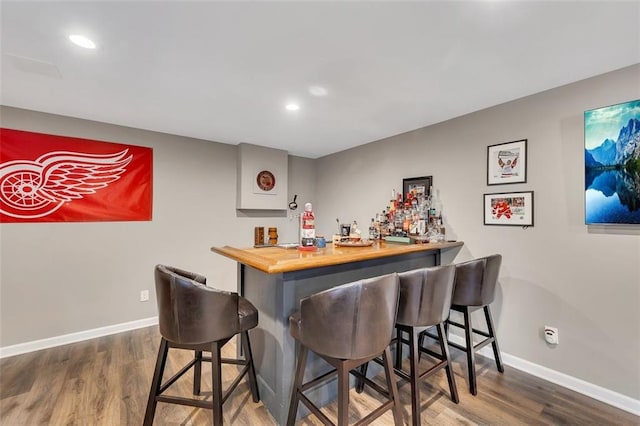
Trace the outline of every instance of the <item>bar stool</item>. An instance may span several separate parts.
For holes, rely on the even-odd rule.
[[[399,274],[400,282],[400,301],[396,326],[397,332],[396,345],[396,356],[398,362],[402,353],[402,343],[409,345],[409,356],[410,370],[409,374],[398,368],[394,372],[411,382],[412,408],[412,425],[421,425],[421,420],[419,380],[428,377],[440,369],[445,368],[452,401],[459,404],[459,399],[454,376],[450,363],[450,355],[444,327],[444,323],[448,318],[451,305],[455,272],[455,265],[420,269]],[[435,326],[437,330],[440,353],[433,351],[418,344],[420,332],[425,328],[430,328]],[[439,360],[439,362],[420,374],[418,368],[420,353],[425,353]],[[409,340],[402,339],[402,333],[408,333]]]
[[[502,258],[498,253],[489,256],[462,263],[456,264],[455,287],[453,295],[451,310],[461,312],[463,316],[463,324],[448,319],[448,324],[463,329],[465,334],[465,346],[460,345],[449,341],[449,345],[466,352],[470,391],[472,395],[477,395],[477,384],[475,370],[475,352],[491,342],[497,369],[500,373],[504,372],[493,321],[489,305],[493,302]],[[472,327],[471,312],[483,309],[487,327],[487,332]],[[473,343],[473,333],[485,338],[477,344]]]
[[[326,425],[332,424],[328,417],[305,396],[304,392],[328,381],[337,374],[338,378],[338,426],[348,425],[349,385],[349,372],[358,377],[359,372],[354,369],[378,356],[382,356],[385,369],[387,390],[372,381],[366,380],[367,384],[386,397],[387,401],[356,424],[368,424],[388,410],[392,409],[395,425],[402,425],[402,418],[388,345],[392,335],[398,306],[398,277],[395,273],[335,287],[302,299],[300,303],[300,311],[293,314],[290,318],[290,334],[299,342],[298,359],[288,416],[287,425],[292,426],[295,422],[299,400]],[[308,351],[312,351],[333,367],[331,371],[307,382],[303,383]]]
[[[396,321],[397,336],[392,342],[396,347],[396,358],[395,373],[411,383],[412,425],[421,425],[420,394],[419,380],[430,376],[445,367],[452,401],[458,403],[459,399],[454,376],[450,363],[450,355],[445,332],[444,324],[448,317],[452,299],[455,271],[455,265],[449,265],[420,269],[399,273],[400,295],[398,313]],[[436,326],[440,348],[440,354],[418,344],[420,334],[423,330]],[[420,356],[424,352],[440,361],[420,374],[418,369]],[[408,373],[401,368],[402,344],[407,344],[409,348],[409,363],[410,369]],[[408,340],[403,338],[403,333],[408,333]],[[362,370],[366,375],[366,364]],[[357,390],[361,390],[360,382]]]
[[[213,424],[218,426],[223,424],[222,406],[244,376],[248,375],[249,385],[254,403],[260,401],[252,356],[248,330],[258,325],[258,312],[251,303],[236,293],[223,291],[206,286],[206,280],[204,276],[168,266],[158,265],[155,268],[155,280],[161,340],[143,425],[150,426],[153,422],[157,403],[162,402],[213,409]],[[168,396],[162,394],[185,373],[194,367],[193,394],[199,396],[201,384],[201,367],[202,361],[212,362],[212,392],[213,396],[211,401]],[[189,349],[195,351],[195,358],[162,385],[162,380],[169,348]],[[221,348],[233,337],[240,333],[245,359],[229,359],[221,357]],[[225,393],[222,392],[222,376],[221,368],[223,363],[240,365],[244,367]],[[211,357],[203,357],[202,351],[211,352]]]

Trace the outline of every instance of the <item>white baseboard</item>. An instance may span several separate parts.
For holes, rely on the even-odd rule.
[[[69,334],[28,342],[18,344],[4,347],[0,347],[0,359],[3,358],[35,351],[77,342],[91,339],[99,337],[151,326],[158,324],[158,316],[127,322]]]
[[[631,413],[640,416],[640,400],[634,399],[630,397],[585,381],[551,369],[503,352],[501,354],[503,363],[519,370],[569,389],[607,404]],[[494,360],[493,352],[489,344],[478,351],[478,354]],[[449,338],[453,342],[457,343],[464,346],[465,342],[463,337],[451,334]]]
[[[627,396],[534,363],[506,353],[501,352],[504,364],[587,396],[636,415],[640,416],[640,401]],[[157,316],[144,319],[68,334],[4,347],[0,347],[0,359],[16,355],[104,336],[159,324]],[[488,346],[481,349],[477,354],[493,359],[492,350]],[[454,342],[464,345],[464,339],[457,335],[450,335],[450,339]]]

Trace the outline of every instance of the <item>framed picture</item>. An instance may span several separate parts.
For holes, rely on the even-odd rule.
[[[403,200],[405,199],[408,193],[412,193],[417,198],[420,196],[428,197],[431,193],[431,189],[433,184],[432,176],[422,176],[424,177],[407,178],[403,179]]]
[[[629,224],[636,225],[640,224],[640,136],[640,99],[587,111],[584,113],[585,157],[585,224],[590,225]]]
[[[533,216],[534,211],[533,206],[533,191],[527,191],[523,192],[497,193],[484,194],[484,225],[491,225],[528,226],[533,226],[534,223]]]
[[[527,139],[488,146],[487,153],[487,185],[493,185],[517,183],[526,183],[527,161]]]

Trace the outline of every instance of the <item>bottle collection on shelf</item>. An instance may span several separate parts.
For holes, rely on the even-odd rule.
[[[431,188],[430,195],[418,194],[411,192],[407,193],[404,201],[401,193],[396,193],[393,189],[391,199],[387,207],[371,219],[369,230],[369,240],[379,240],[383,239],[392,240],[397,237],[396,241],[402,241],[401,237],[418,242],[440,242],[445,240],[445,230],[442,218],[442,205]]]
[[[442,205],[431,188],[428,196],[421,193],[408,192],[403,200],[402,194],[393,190],[388,206],[372,218],[368,229],[369,233],[369,240],[383,240],[399,242],[413,242],[420,243],[445,241],[445,229],[442,217]],[[298,250],[309,251],[317,250],[317,241],[315,229],[315,219],[311,203],[306,203],[304,211],[300,217],[300,240]],[[336,219],[339,226],[339,232],[333,242],[348,241],[361,241],[361,232],[355,220],[352,224],[342,224]]]

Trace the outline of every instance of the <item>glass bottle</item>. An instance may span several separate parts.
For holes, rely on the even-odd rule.
[[[386,209],[382,211],[380,219],[380,239],[383,239],[383,237],[389,235],[389,220],[388,215]]]
[[[359,229],[356,221],[354,220],[351,226],[351,229],[349,237],[351,241],[359,241],[361,238],[361,233],[360,229]]]
[[[394,235],[398,235],[401,236],[403,231],[403,226],[404,218],[401,210],[397,210],[394,216]]]
[[[376,227],[376,223],[374,218],[371,218],[371,222],[369,228],[369,240],[373,241],[378,239],[378,237]]]
[[[304,211],[302,215],[301,224],[301,236],[300,247],[303,249],[315,249],[316,240],[315,235],[315,219],[311,203],[306,203]]]

